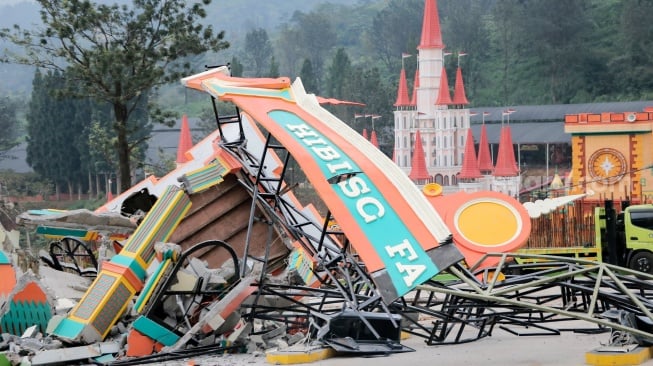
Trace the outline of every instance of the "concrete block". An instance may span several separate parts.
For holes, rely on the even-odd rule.
[[[166,346],[170,346],[174,344],[178,341],[179,337],[178,335],[159,324],[153,321],[146,317],[142,316],[133,322],[133,328],[137,330],[145,335],[161,343]]]
[[[203,261],[195,257],[192,257],[187,268],[192,270],[198,277],[206,277],[210,276],[210,272],[205,261]]]
[[[67,314],[76,304],[76,302],[70,299],[66,298],[60,298],[55,300],[55,313],[58,314]]]
[[[215,344],[216,340],[216,339],[215,335],[211,334],[203,338],[198,342],[200,347],[205,346],[207,346]]]
[[[220,314],[212,314],[213,315],[212,317],[205,320],[207,326],[211,328],[210,329],[214,331],[220,327],[225,321]]]
[[[22,335],[21,338],[30,338],[35,337],[38,333],[38,327],[37,325],[33,325],[25,329],[25,330]]]
[[[199,277],[189,271],[182,269],[177,272],[176,276],[177,282],[169,288],[172,291],[192,291],[195,287],[198,281]]]
[[[263,340],[267,342],[268,341],[274,338],[279,337],[286,334],[286,325],[284,324],[279,324],[281,325],[276,325],[275,327],[264,333],[262,335]]]
[[[223,334],[228,332],[238,325],[241,319],[241,316],[239,312],[233,312],[228,316],[220,327],[214,331],[218,334]]]
[[[288,344],[291,345],[297,344],[299,342],[305,339],[306,337],[307,336],[303,333],[299,332],[293,334],[288,337]]]
[[[76,361],[83,360],[90,358],[95,358],[110,353],[117,353],[116,349],[115,342],[102,342],[86,346],[71,347],[52,350],[47,350],[40,352],[33,356],[31,362],[32,366],[59,364],[69,364],[76,363]]]
[[[233,332],[228,335],[227,339],[231,344],[235,343],[239,340],[243,339],[248,336],[252,329],[252,325],[250,322],[246,322],[241,319],[233,328]]]
[[[49,321],[46,328],[46,334],[52,334],[62,321],[64,320],[65,316],[61,315],[54,315]]]

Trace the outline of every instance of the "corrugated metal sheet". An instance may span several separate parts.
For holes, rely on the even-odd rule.
[[[564,122],[558,122],[514,123],[511,121],[510,125],[513,144],[535,144],[558,143],[571,143],[571,135],[564,132]],[[501,123],[491,123],[486,125],[488,142],[492,144],[498,144],[500,135]],[[474,137],[476,143],[478,143],[480,136],[481,125],[477,124],[471,126]]]

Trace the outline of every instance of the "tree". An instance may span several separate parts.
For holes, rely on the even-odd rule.
[[[3,98],[0,98],[0,131],[3,131],[0,134],[0,160],[10,157],[7,151],[19,144],[17,137],[18,123],[16,115],[16,105],[7,97]]]
[[[345,89],[347,86],[347,81],[350,77],[351,71],[352,71],[351,62],[344,48],[339,48],[334,57],[331,65],[328,70],[328,76],[326,84],[326,91],[329,96],[336,98],[343,98],[345,94]]]
[[[112,132],[116,137],[114,147],[118,153],[120,186],[124,191],[131,186],[132,163],[129,159],[137,145],[130,144],[130,134],[138,131],[129,122],[133,112],[146,101],[150,91],[189,74],[191,66],[184,58],[210,51],[218,51],[228,47],[228,43],[223,41],[224,31],[215,35],[211,26],[204,27],[199,21],[206,16],[205,6],[210,4],[210,0],[188,6],[184,0],[133,0],[130,5],[105,5],[86,0],[36,0],[41,8],[42,27],[23,31],[19,26],[0,31],[0,38],[9,40],[24,49],[24,55],[11,54],[3,60],[64,71],[80,88],[65,90],[69,96],[88,97],[111,104],[113,117]],[[171,115],[151,105],[149,111],[156,122],[170,122]]]
[[[653,3],[649,1],[635,1],[633,2],[624,2],[619,21],[619,46],[620,56],[614,60],[612,68],[621,74],[622,78],[615,78],[618,82],[617,88],[621,93],[635,100],[650,98],[651,89],[653,89],[653,72],[650,67],[653,54],[651,47],[653,43],[651,37],[653,33],[653,26],[648,18],[653,8]]]
[[[278,35],[275,42],[277,53],[283,74],[292,76],[297,75],[297,68],[301,59],[302,52],[299,48],[298,43],[299,35],[299,31],[295,29],[289,24],[286,23],[281,25]]]
[[[386,155],[391,156],[394,137],[393,126],[394,128],[394,119],[392,110],[392,106],[394,102],[396,88],[391,88],[383,82],[382,74],[378,67],[373,67],[368,69],[360,67],[354,67],[351,73],[343,97],[346,100],[364,103],[365,105],[361,113],[379,115],[383,117],[374,121],[374,125],[381,149]],[[363,128],[371,129],[370,118],[356,120],[352,127],[356,130],[361,132]]]
[[[313,12],[307,14],[300,12],[296,12],[292,18],[295,23],[298,30],[295,34],[297,37],[297,45],[301,51],[302,57],[310,60],[312,71],[316,85],[316,89],[320,87],[323,75],[323,65],[327,54],[330,53],[336,42],[337,35],[329,18],[326,14]]]
[[[245,51],[248,59],[250,59],[253,66],[255,77],[261,77],[264,69],[268,64],[272,55],[272,46],[266,30],[261,28],[258,28],[247,33],[245,40]]]
[[[62,183],[68,186],[67,192],[73,194],[75,185],[80,191],[83,184],[85,160],[81,152],[86,150],[87,143],[84,134],[85,123],[90,119],[91,110],[86,106],[89,100],[75,99],[58,96],[57,92],[66,88],[66,76],[56,71],[43,75],[38,70],[33,80],[33,89],[27,116],[28,145],[26,150],[28,164],[40,175],[55,183],[56,190],[59,194]]]
[[[449,65],[456,67],[459,60],[464,75],[466,94],[469,100],[474,100],[478,90],[488,82],[483,77],[483,62],[488,56],[489,33],[484,18],[488,11],[486,1],[470,0],[459,0],[452,2],[438,2],[442,9],[441,13],[446,15],[442,23],[442,33],[446,38],[446,49],[453,53],[452,57],[456,57],[461,52],[467,53],[467,57],[449,60]],[[455,75],[455,69],[447,68],[448,75]]]
[[[242,64],[234,55],[230,63],[230,68],[231,76],[238,77],[242,77],[243,75],[243,70],[244,68]]]
[[[402,53],[406,52],[413,53],[420,40],[423,13],[424,7],[424,1],[416,0],[391,0],[385,8],[377,13],[372,20],[372,26],[365,35],[366,43],[366,48],[373,52],[376,57],[384,63],[388,70],[393,70],[399,60],[400,63]]]
[[[276,78],[280,76],[279,69],[279,65],[276,61],[275,57],[273,55],[270,61],[270,69],[267,76],[272,78]]]
[[[546,1],[535,1],[525,2],[524,10],[525,14],[521,23],[523,31],[519,34],[527,34],[538,41],[523,44],[530,46],[526,48],[538,57],[542,69],[548,98],[541,101],[556,104],[569,103],[576,90],[585,84],[582,72],[587,52],[578,52],[586,43],[587,31],[593,28],[591,23],[588,19],[587,1],[583,0],[570,1],[564,0],[550,0]]]
[[[491,44],[494,52],[491,57],[496,60],[499,69],[497,73],[498,80],[496,79],[492,81],[497,92],[493,93],[499,104],[507,105],[511,104],[510,96],[515,84],[518,84],[514,76],[513,69],[519,61],[518,56],[519,43],[518,45],[519,33],[518,21],[523,17],[523,7],[520,0],[497,0],[494,6],[491,10],[491,18],[489,22]]]
[[[318,84],[313,68],[311,61],[309,59],[305,59],[303,63],[302,67],[300,71],[300,77],[305,90],[310,93],[318,94]]]

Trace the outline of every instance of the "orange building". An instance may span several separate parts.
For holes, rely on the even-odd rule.
[[[639,203],[653,198],[653,110],[646,109],[642,112],[604,113],[585,113],[566,115],[565,120],[565,132],[572,134],[572,165],[571,176],[572,194],[592,190],[595,194],[587,199],[601,200],[605,199],[628,200],[632,203]]]

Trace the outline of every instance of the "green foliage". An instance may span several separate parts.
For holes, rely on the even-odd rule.
[[[65,77],[57,71],[43,75],[37,71],[33,81],[33,90],[28,117],[28,132],[27,163],[38,173],[57,184],[71,184],[79,181],[83,174],[81,162],[82,158],[77,143],[84,144],[84,138],[79,137],[80,133],[84,130],[82,122],[85,118],[78,118],[77,113],[78,102],[69,98],[56,98],[60,91],[67,87]]]
[[[43,178],[38,173],[26,173],[0,172],[0,196],[6,196],[17,197],[43,195],[45,197],[53,193],[54,191],[54,186],[52,182]]]
[[[231,75],[235,77],[242,77],[244,68],[243,64],[234,56],[231,61],[230,63],[230,67]]]
[[[18,137],[18,124],[16,110],[16,104],[7,97],[0,98],[0,131],[3,131],[0,135],[0,160],[10,157],[7,152],[7,151],[19,144]]]
[[[411,91],[417,62],[417,47],[420,41],[424,0],[401,0],[319,3],[315,8],[291,0],[272,5],[261,1],[256,6],[268,9],[270,14],[286,14],[287,22],[277,19],[250,19],[223,9],[237,20],[239,30],[233,36],[234,49],[221,60],[205,51],[219,51],[228,46],[221,35],[199,25],[204,6],[193,7],[180,0],[170,1],[171,9],[164,10],[157,8],[163,1],[136,1],[124,6],[99,6],[83,0],[39,1],[46,11],[42,28],[28,32],[3,30],[0,35],[15,42],[26,55],[8,54],[13,62],[57,68],[56,60],[68,60],[61,69],[70,68],[67,78],[83,81],[72,89],[63,89],[60,93],[89,96],[108,103],[108,107],[95,108],[86,135],[92,133],[96,150],[83,153],[84,142],[72,141],[88,159],[80,159],[81,170],[92,170],[92,164],[110,169],[127,159],[131,168],[140,166],[151,122],[169,122],[172,117],[183,113],[204,119],[206,135],[215,129],[214,115],[205,94],[183,89],[177,84],[160,95],[159,86],[195,72],[189,65],[230,63],[232,76],[300,76],[307,91],[323,96],[364,103],[365,106],[327,106],[330,111],[359,131],[371,128],[370,118],[354,120],[354,113],[382,115],[375,125],[383,150],[390,155],[392,143],[392,109],[404,52],[414,55],[403,62]],[[444,59],[450,82],[457,66],[461,65],[468,98],[472,106],[487,106],[641,100],[653,97],[653,70],[650,66],[653,55],[653,23],[647,20],[653,8],[652,1],[587,0],[438,0],[444,50],[454,53]],[[466,52],[469,56],[456,58],[459,52]],[[155,29],[148,26],[155,23],[163,26]],[[148,113],[157,117],[147,120]]]
[[[276,78],[280,76],[279,69],[279,65],[276,61],[275,57],[273,55],[270,61],[270,68],[267,76],[272,78]]]
[[[267,68],[270,63],[270,60],[272,56],[272,46],[266,30],[261,28],[257,28],[247,33],[245,40],[245,53],[246,57],[249,62],[253,77],[259,77],[263,76],[263,71]]]
[[[118,153],[120,185],[124,191],[131,186],[132,155],[139,148],[129,136],[139,130],[129,123],[134,111],[148,102],[148,92],[190,73],[191,66],[186,58],[209,51],[218,51],[227,47],[223,33],[215,34],[211,26],[203,26],[199,20],[206,16],[205,6],[210,5],[210,0],[188,6],[184,0],[133,0],[130,5],[104,5],[85,0],[38,0],[43,27],[30,30],[23,30],[17,26],[12,30],[5,29],[0,32],[0,38],[6,39],[23,48],[24,54],[10,54],[9,59],[13,62],[66,71],[67,75],[78,83],[65,91],[70,96],[87,97],[108,102],[112,107],[114,120],[112,128],[117,139],[115,145]],[[150,105],[149,112],[154,114],[157,122],[164,122],[173,115]]]
[[[310,59],[305,59],[300,72],[300,77],[303,83],[304,88],[307,92],[312,93],[318,93],[318,87],[319,83],[318,81]]]

